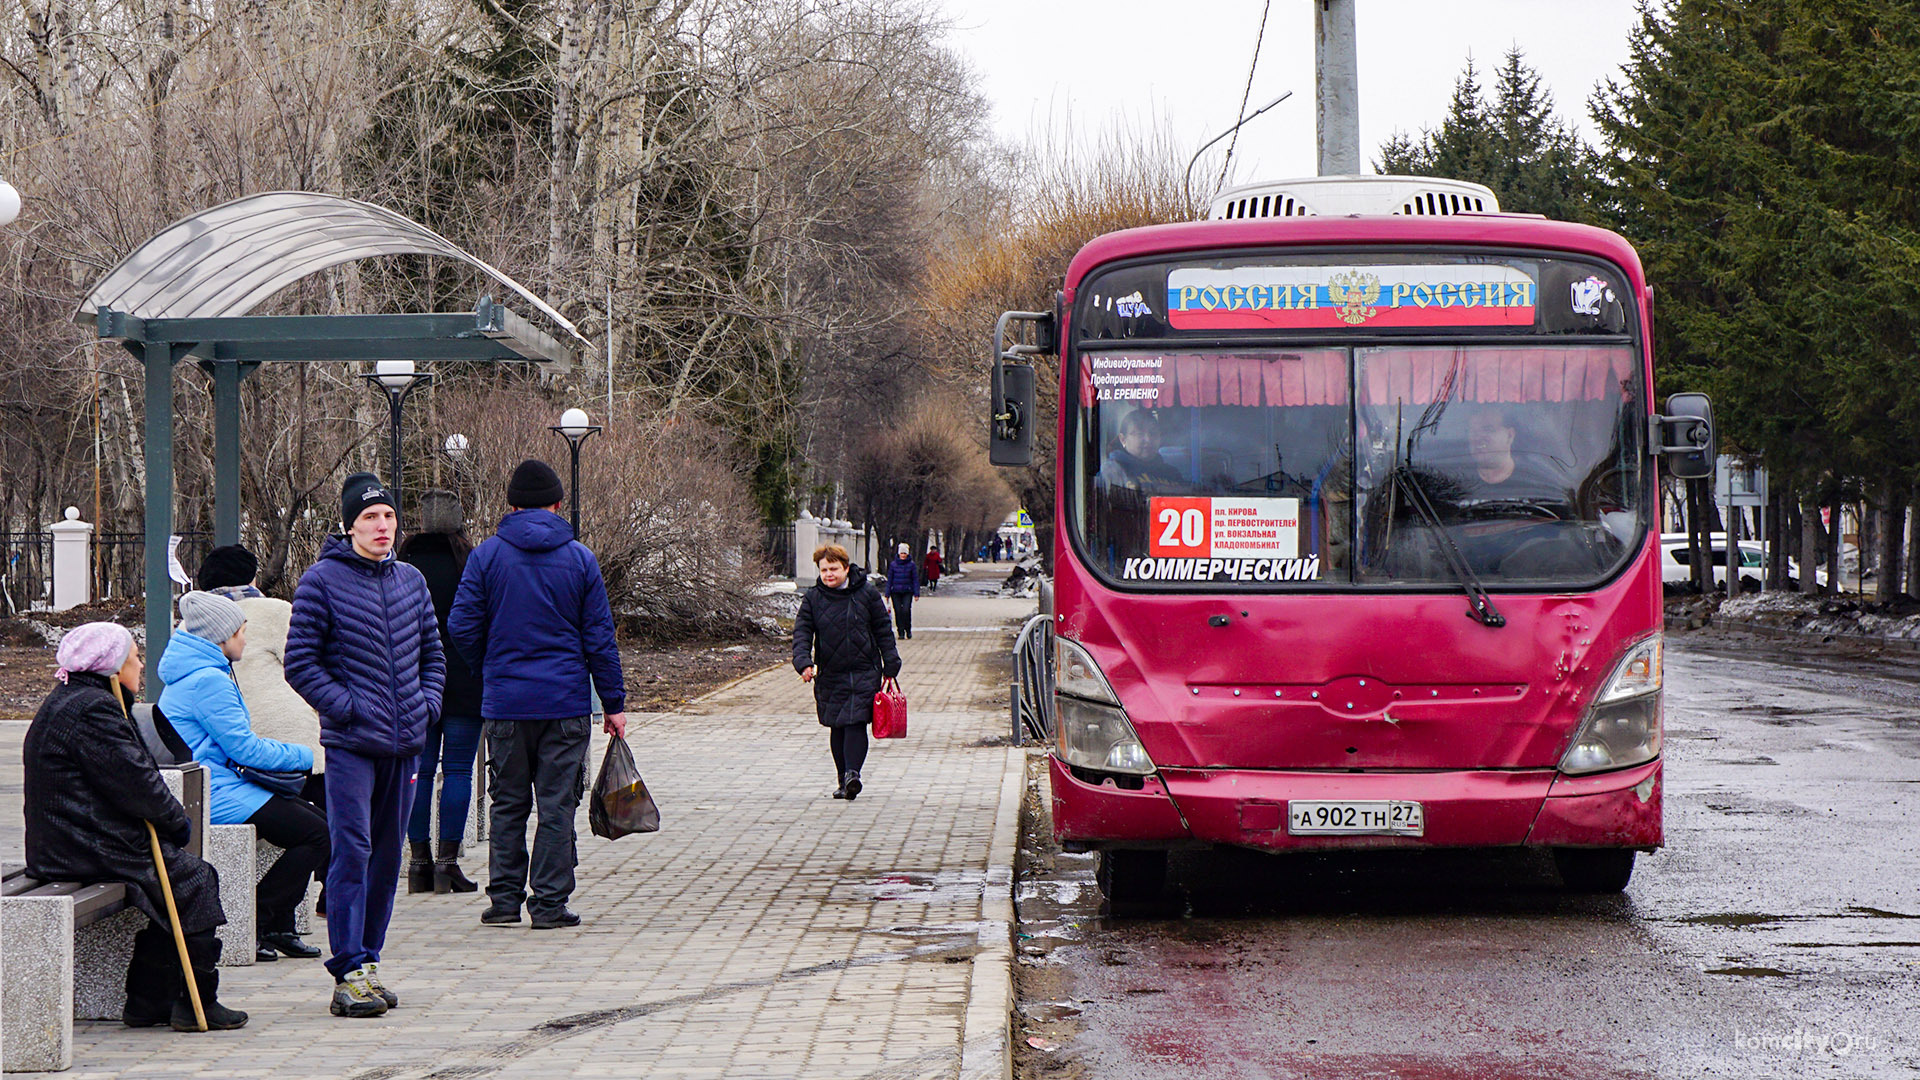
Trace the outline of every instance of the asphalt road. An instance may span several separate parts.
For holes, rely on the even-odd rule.
[[[1035,771],[1018,893],[1021,920],[1017,1073],[1023,1077],[1339,1078],[1914,1077],[1920,1069],[1920,659],[1697,633],[1669,636],[1665,850],[1642,858],[1624,895],[1588,898],[1562,893],[1549,860],[1519,852],[1276,858],[1223,851],[1175,857],[1173,871],[1183,913],[1170,919],[1103,919],[1090,857],[1059,854],[1046,834],[1044,776]]]

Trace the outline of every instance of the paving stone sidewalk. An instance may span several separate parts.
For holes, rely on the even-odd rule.
[[[317,960],[223,970],[222,999],[252,1014],[242,1031],[183,1036],[85,1021],[76,1025],[73,1069],[65,1077],[314,1077],[398,1080],[462,1077],[836,1078],[1006,1077],[1010,894],[1023,754],[1006,744],[1007,623],[1032,610],[1032,602],[987,598],[990,569],[917,604],[915,638],[902,644],[912,725],[907,740],[875,744],[857,802],[835,801],[826,733],[814,719],[810,691],[786,667],[751,676],[674,714],[630,715],[629,740],[664,816],[661,833],[606,841],[591,835],[580,812],[579,929],[548,931],[480,926],[483,898],[401,895],[381,971],[404,1003],[377,1020],[337,1020],[326,1013],[330,981]],[[477,879],[485,852],[464,859]]]

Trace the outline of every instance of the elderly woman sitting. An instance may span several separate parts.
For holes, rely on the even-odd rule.
[[[111,623],[89,623],[69,631],[59,645],[57,681],[30,725],[23,745],[25,846],[28,875],[44,880],[127,883],[130,902],[147,916],[149,923],[136,936],[126,979],[127,1000],[121,1019],[132,1028],[169,1024],[178,1031],[198,1030],[166,915],[166,904],[146,824],[155,827],[209,1029],[239,1029],[248,1015],[217,1003],[219,942],[213,931],[225,923],[214,868],[182,848],[191,840],[191,823],[160,775],[123,704],[142,684],[141,657],[129,631]]]

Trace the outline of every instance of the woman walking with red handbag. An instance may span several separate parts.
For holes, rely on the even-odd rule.
[[[838,784],[831,797],[852,801],[863,789],[861,774],[868,747],[867,725],[871,723],[875,696],[885,679],[896,679],[902,666],[885,603],[863,568],[851,566],[847,551],[839,545],[824,545],[813,553],[820,580],[804,594],[795,622],[792,663],[802,680],[813,683],[818,721],[828,728]]]

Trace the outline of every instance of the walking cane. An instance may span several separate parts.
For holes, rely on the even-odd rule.
[[[180,922],[169,876],[164,861],[164,854],[154,825],[148,820],[145,824],[149,836],[150,847],[164,898],[168,918],[181,963],[190,1001],[195,1015],[198,1031],[207,1032],[208,1026],[183,931]],[[128,715],[127,706],[117,678],[111,678],[110,682],[115,696],[123,711],[123,715]]]
[[[202,1002],[178,914],[159,839],[152,822],[144,822],[148,831],[152,853],[159,878],[174,939],[181,961],[187,989],[196,1020],[198,1032],[207,1032],[208,1027]]]

